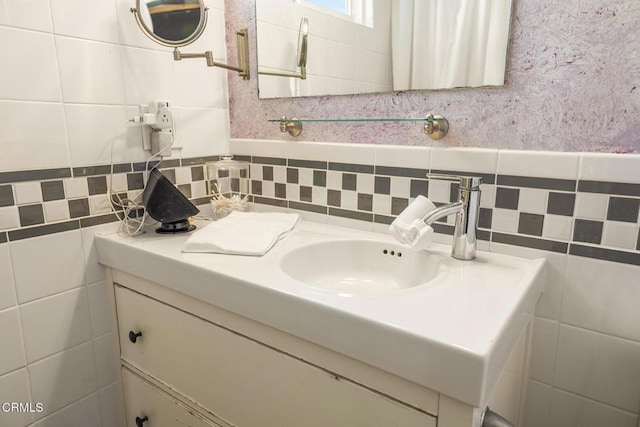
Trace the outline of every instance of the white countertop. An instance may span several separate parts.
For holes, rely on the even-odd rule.
[[[531,260],[479,251],[474,261],[460,261],[449,257],[450,246],[435,244],[428,250],[441,259],[441,273],[426,285],[365,296],[348,296],[307,286],[286,275],[279,267],[283,255],[301,245],[335,239],[369,239],[396,243],[390,236],[301,220],[292,232],[262,257],[213,254],[182,253],[182,247],[188,235],[161,235],[151,232],[133,238],[116,235],[96,236],[96,243],[101,264],[148,280],[344,354],[477,407],[484,405],[504,363],[533,314],[536,303],[543,289],[545,272],[544,260]]]

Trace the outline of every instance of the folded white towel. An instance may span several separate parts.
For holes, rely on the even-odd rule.
[[[195,232],[185,243],[182,252],[217,253],[262,256],[281,238],[293,228],[299,219],[299,214],[277,213],[258,213],[234,211],[227,216],[210,224]]]

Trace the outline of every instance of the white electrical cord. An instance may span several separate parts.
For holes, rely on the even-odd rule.
[[[110,153],[110,171],[107,195],[108,202],[114,214],[120,223],[119,234],[131,237],[143,234],[145,225],[147,225],[146,220],[148,216],[140,198],[144,192],[144,188],[132,197],[128,197],[122,198],[117,192],[113,190],[113,177],[114,169],[113,150],[115,141],[115,137],[111,140]],[[149,165],[152,160],[163,155],[166,150],[171,150],[171,146],[169,145],[149,158],[145,165],[145,170],[149,173],[159,167],[160,161],[149,170]],[[141,218],[133,217],[141,207],[144,210]],[[135,119],[130,119],[119,126],[118,130],[129,123],[135,122]]]

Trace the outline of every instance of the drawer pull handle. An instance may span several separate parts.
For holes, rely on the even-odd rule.
[[[144,423],[149,420],[147,416],[142,417],[144,418],[136,417],[135,421],[137,427],[143,427]]]
[[[140,332],[135,333],[134,331],[130,331],[129,334],[129,339],[132,343],[136,343],[138,338],[142,336],[142,332],[138,331]]]

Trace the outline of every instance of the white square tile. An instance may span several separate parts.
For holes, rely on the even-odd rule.
[[[498,157],[498,150],[490,149],[468,148],[438,148],[432,148],[431,169],[434,170],[465,172],[487,173],[492,174],[496,172]]]
[[[96,362],[98,385],[101,388],[109,385],[115,382],[117,378],[117,372],[120,366],[116,366],[116,352],[117,352],[114,335],[109,333],[93,340]]]
[[[262,192],[261,196],[268,197],[272,198],[275,197],[275,183],[272,181],[262,181]]]
[[[553,379],[557,341],[558,337],[558,322],[538,317],[536,317],[534,323],[531,353],[530,377],[535,380],[551,385],[553,384]]]
[[[191,168],[189,167],[179,167],[175,169],[175,171],[176,185],[189,184],[191,181]]]
[[[142,146],[134,140],[129,140],[128,131],[138,126],[127,122],[127,112],[125,106],[105,105],[65,104],[65,110],[71,155],[72,166],[83,166],[110,163],[113,155],[113,163],[120,163],[144,160]]]
[[[316,186],[312,187],[312,198],[313,204],[317,205],[326,206],[327,204],[327,189],[323,187],[314,187]]]
[[[611,182],[640,183],[640,178],[637,171],[640,170],[640,155],[636,154],[620,154],[598,153],[581,153],[580,179],[589,180]]]
[[[0,76],[0,99],[59,102],[61,100],[61,92],[57,69],[56,49],[53,36],[49,34],[6,27],[0,27],[0,47],[3,53],[3,61],[12,67],[3,67]]]
[[[124,87],[122,75],[122,62],[119,45],[96,42],[65,37],[56,36],[56,43],[62,86],[63,100],[68,103],[121,104],[125,104]]]
[[[363,144],[341,143],[328,143],[329,162],[368,165],[374,165],[375,159],[375,145]]]
[[[18,211],[18,206],[8,206],[6,207],[0,207],[0,230],[8,230],[20,227],[20,223]]]
[[[357,174],[357,190],[359,193],[372,194],[374,193],[374,175],[370,174]],[[393,182],[392,187],[393,189]]]
[[[40,182],[31,181],[29,182],[22,182],[14,184],[14,190],[15,200],[16,204],[20,205],[38,203],[42,203],[42,192]]]
[[[640,276],[640,267],[631,265],[610,262],[575,256],[569,256],[568,260],[567,279],[563,303],[561,320],[566,323],[585,328],[638,341],[640,341],[640,311],[637,304],[640,299],[640,288],[637,284]]]
[[[102,427],[120,427],[125,425],[123,397],[120,384],[116,383],[100,390],[99,394],[102,418]]]
[[[578,192],[576,195],[574,215],[577,218],[600,220],[604,220],[607,216],[608,204],[609,196],[605,194],[597,194]]]
[[[128,190],[127,179],[127,174],[115,174],[112,176],[107,176],[107,185],[109,189],[115,192],[123,192]]]
[[[88,196],[88,183],[86,178],[81,177],[79,178],[69,178],[64,180],[65,192],[67,199],[82,198]]]
[[[0,101],[0,117],[3,117],[3,128],[2,132],[4,141],[11,141],[11,144],[3,144],[3,154],[0,158],[0,170],[6,171],[42,169],[64,167],[68,167],[70,162],[63,104],[53,103]],[[34,117],[38,117],[38,126],[33,125]]]
[[[343,190],[341,193],[341,204],[340,208],[350,210],[357,210],[357,193],[354,191]]]
[[[605,221],[603,228],[602,245],[625,250],[635,250],[638,236],[638,225],[633,223],[624,223],[616,221]]]
[[[573,217],[558,215],[547,214],[544,219],[542,236],[548,239],[564,241],[570,241],[572,236],[573,228]]]
[[[287,179],[287,168],[283,166],[274,166],[273,168],[274,172],[273,177],[274,175],[274,182],[281,183],[286,183]]]
[[[131,105],[148,104],[148,102],[155,99],[172,101],[176,99],[173,57],[169,51],[159,51],[126,47],[122,47],[122,65],[124,69],[124,92],[126,96],[126,104]],[[124,104],[124,101],[117,104]],[[132,20],[131,16],[127,17]]]
[[[89,204],[91,215],[99,215],[108,213],[112,212],[112,206],[106,194],[101,194],[99,195],[89,196]]]
[[[540,214],[544,214],[546,212],[547,204],[548,192],[545,190],[525,188],[521,188],[519,192],[519,196],[518,209],[523,212]]]
[[[86,341],[92,338],[88,294],[86,287],[73,290],[36,301],[21,306],[21,315],[24,332],[26,353],[28,362],[31,363]],[[50,326],[55,324],[57,333],[53,333]]]
[[[495,205],[496,186],[489,184],[481,184],[480,189],[481,189],[480,202],[480,207],[486,208],[493,209]]]
[[[222,68],[204,66],[202,62],[197,60],[185,60],[174,64],[176,95],[172,100],[177,106],[188,107],[228,108],[228,96],[227,71]],[[206,25],[213,25],[213,22]],[[235,75],[231,78],[237,78]],[[207,49],[211,49],[210,45]]]
[[[375,147],[375,162],[376,166],[402,167],[407,168],[423,169],[430,170],[432,151],[430,147],[412,147],[385,145],[379,145]]]
[[[552,390],[548,427],[601,427],[605,426],[626,427],[636,427],[636,415],[589,399],[557,389]]]
[[[391,177],[390,184],[390,194],[392,197],[405,198],[409,199],[410,195],[410,191],[411,181],[409,178],[399,177]],[[431,197],[431,184],[429,184],[429,194]]]
[[[435,180],[429,180],[428,185],[428,190],[429,198],[432,202],[449,203],[450,197],[450,193],[451,183],[447,181]]]
[[[0,310],[1,310],[15,306],[17,302],[16,298],[10,254],[9,245],[5,244],[0,244]]]
[[[286,185],[286,190],[287,200],[296,201],[300,201],[300,185],[296,184],[288,183]]]
[[[116,222],[81,229],[81,234],[83,250],[85,261],[85,283],[91,284],[100,281],[105,280],[105,276],[104,267],[98,263],[98,257],[94,242],[94,236],[97,234],[111,234],[117,232],[119,225],[120,224]]]
[[[173,108],[177,131],[174,143],[174,147],[182,147],[180,155],[184,158],[217,155],[229,153],[229,115],[227,109],[213,108]]]
[[[0,402],[24,402],[43,403],[42,401],[38,402],[33,400],[30,395],[28,374],[26,369],[22,369],[0,377]],[[22,413],[2,413],[3,424],[13,427],[25,427],[33,422],[33,413],[24,412]]]
[[[0,25],[5,25],[11,27],[23,28],[40,31],[48,33],[52,32],[51,12],[49,2],[38,0],[26,0],[17,2],[3,2],[3,6],[0,10]]]
[[[19,312],[17,308],[0,311],[0,335],[2,338],[3,350],[0,354],[0,376],[25,366],[25,356]]]
[[[68,200],[56,200],[54,201],[46,202],[43,204],[44,210],[45,220],[47,223],[52,222],[68,220],[70,217],[68,205]]]
[[[377,214],[387,215],[391,215],[391,195],[375,194],[373,196],[373,200],[372,204],[373,208],[373,212]]]
[[[96,420],[100,415],[100,401],[98,397],[98,393],[94,393],[78,401],[47,417],[42,419],[34,424],[33,427],[83,427],[87,425],[87,420]]]
[[[580,153],[567,153],[535,151],[530,151],[500,150],[498,154],[498,166],[497,170],[499,175],[508,175],[576,180],[578,176],[580,157]]]
[[[299,168],[299,184],[302,186],[313,186],[313,172],[315,172],[311,169],[305,168]]]
[[[549,410],[551,398],[551,387],[547,385],[535,381],[529,380],[527,386],[525,406],[524,405],[523,425],[526,427],[549,427]]]
[[[38,418],[42,418],[76,401],[97,391],[97,384],[93,345],[91,341],[32,364],[28,368],[33,401],[45,403],[43,412],[35,416]]]
[[[560,327],[554,383],[556,387],[578,394],[585,397],[635,413],[638,409],[638,403],[640,399],[640,368],[640,343],[630,341],[569,326],[561,325]]]
[[[106,281],[102,281],[88,286],[88,295],[90,307],[91,323],[92,332],[94,337],[98,337],[108,333],[113,332],[114,318],[114,314],[115,308],[111,306],[111,299],[108,293],[113,292],[110,284]]]
[[[326,178],[327,180],[326,184],[328,189],[335,189],[339,190],[342,189],[342,172],[330,170],[326,172],[328,173]]]
[[[492,227],[494,231],[504,232],[509,233],[516,233],[518,226],[518,211],[514,210],[495,208],[492,214]]]
[[[114,2],[110,0],[100,0],[92,2],[91,8],[87,8],[85,3],[81,0],[51,0],[51,10],[55,34],[106,42],[119,43],[116,11]]]
[[[192,182],[191,184],[192,194],[192,198],[196,198],[205,197],[207,194],[205,181],[198,181],[196,182]],[[247,188],[243,190],[244,194],[248,194],[248,188]],[[242,192],[243,188],[241,188]]]
[[[18,302],[23,303],[81,286],[84,281],[84,257],[79,230],[65,232],[13,242],[9,243],[11,252]],[[66,248],[62,252],[60,248]],[[39,268],[34,268],[35,264]]]
[[[250,164],[250,175],[252,180],[258,180],[258,181],[263,179],[263,170],[262,166],[263,165],[251,163],[253,164]]]

